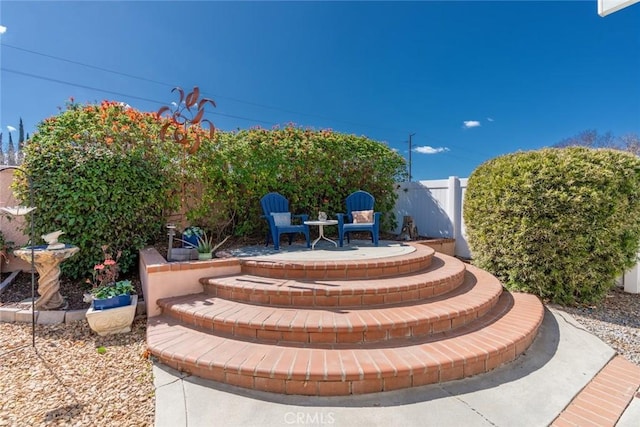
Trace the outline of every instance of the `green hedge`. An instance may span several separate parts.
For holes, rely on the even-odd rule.
[[[601,300],[612,286],[616,277],[635,264],[640,240],[640,160],[635,156],[624,152],[604,149],[566,148],[514,153],[490,160],[475,170],[469,178],[464,205],[464,216],[469,244],[476,264],[498,276],[508,289],[534,293],[553,302],[564,304],[595,303]]]
[[[344,201],[351,192],[360,189],[370,192],[376,199],[376,211],[391,212],[395,205],[396,196],[394,189],[396,181],[403,178],[406,170],[404,159],[385,145],[362,136],[348,135],[326,130],[319,131],[290,126],[280,129],[255,129],[224,133],[217,133],[216,139],[205,141],[198,152],[189,158],[189,168],[194,182],[202,183],[203,194],[189,209],[191,222],[215,229],[223,226],[228,218],[233,218],[233,228],[238,235],[262,235],[267,222],[260,220],[260,197],[272,191],[279,192],[289,199],[292,209],[298,213],[305,213],[315,216],[320,209],[331,215],[345,210]],[[383,217],[383,228],[390,229],[396,226],[394,215],[388,214]]]
[[[169,214],[178,211],[181,204],[191,224],[203,226],[218,235],[261,236],[267,224],[260,219],[259,198],[271,191],[277,191],[288,197],[295,212],[316,215],[319,209],[331,214],[344,211],[344,201],[347,195],[360,188],[376,196],[376,211],[391,212],[395,203],[394,183],[406,175],[404,158],[385,145],[361,136],[342,134],[327,130],[318,131],[291,126],[274,130],[255,129],[232,132],[217,132],[212,140],[200,127],[190,127],[188,138],[198,132],[202,145],[194,155],[187,155],[178,144],[159,139],[160,130],[167,121],[153,113],[144,113],[116,102],[104,101],[98,105],[68,104],[66,110],[43,121],[24,149],[25,159],[23,167],[32,179],[36,207],[35,230],[38,236],[60,229],[65,232],[60,241],[80,246],[79,253],[62,264],[63,273],[72,278],[87,277],[96,263],[102,261],[102,245],[108,245],[113,254],[121,250],[121,271],[125,272],[135,265],[138,250],[164,236],[162,232]],[[23,176],[14,187],[19,198],[28,201],[30,191]],[[383,228],[395,228],[395,218],[390,213],[383,218]],[[173,134],[174,125],[172,121],[167,134]]]
[[[136,265],[138,250],[152,242],[163,228],[166,214],[177,207],[177,169],[173,160],[179,152],[175,146],[158,141],[160,122],[157,117],[111,102],[104,102],[100,105],[86,105],[70,104],[67,110],[42,122],[33,137],[24,147],[25,159],[22,167],[31,178],[35,205],[34,222],[36,237],[59,229],[65,232],[59,240],[79,246],[80,251],[61,265],[64,274],[72,278],[85,278],[89,276],[94,265],[103,260],[102,245],[108,245],[113,254],[121,250],[120,267],[124,273]],[[27,180],[23,178],[16,183],[16,191],[22,200],[30,200]]]

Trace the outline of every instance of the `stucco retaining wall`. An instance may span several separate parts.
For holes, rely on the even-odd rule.
[[[203,292],[203,287],[198,280],[204,277],[216,277],[237,274],[241,272],[240,263],[237,258],[225,258],[200,261],[168,262],[155,248],[149,247],[140,251],[139,271],[148,318],[161,315],[161,310],[157,303],[159,299],[170,297]]]
[[[21,230],[26,222],[25,217],[12,217],[2,214],[0,217],[0,230],[3,234],[6,241],[13,241],[16,247],[25,246],[28,242],[29,238]],[[7,166],[0,166],[0,207],[14,207],[21,204],[16,199],[12,190],[11,186],[15,169],[8,168]],[[4,262],[0,263],[0,272],[25,271],[30,271],[30,264],[27,262],[12,255],[9,255],[8,262]],[[33,214],[37,214],[36,210]]]

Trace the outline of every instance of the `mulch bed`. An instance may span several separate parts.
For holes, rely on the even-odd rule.
[[[0,306],[16,306],[21,302],[31,298],[31,274],[27,272],[20,272],[11,284],[0,295]],[[60,282],[60,293],[68,304],[67,310],[89,309],[90,304],[83,301],[84,293],[89,291],[91,286],[81,281],[74,281],[61,277]],[[120,280],[128,279],[132,281],[138,295],[142,296],[142,286],[137,272],[125,275],[121,275]],[[35,277],[35,290],[36,298],[39,296],[37,292],[38,282],[37,284],[38,276],[36,272]],[[2,281],[10,274],[2,273]]]
[[[27,323],[0,323],[0,410],[0,426],[154,426],[155,404],[152,365],[146,347],[146,317],[138,316],[135,320],[130,333],[100,337],[93,333],[86,322],[77,322],[55,325],[35,325],[36,348],[31,347],[32,335],[31,325]]]

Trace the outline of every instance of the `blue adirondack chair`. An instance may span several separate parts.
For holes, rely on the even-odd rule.
[[[347,214],[341,213],[336,214],[338,221],[339,245],[342,248],[345,235],[348,243],[350,242],[349,235],[350,232],[359,231],[370,232],[374,245],[378,247],[379,233],[379,228],[381,213],[374,211],[370,222],[354,222],[354,217],[353,212],[362,211],[372,211],[374,208],[375,199],[370,193],[360,190],[349,195],[346,199]]]
[[[262,218],[266,219],[269,225],[269,230],[266,237],[266,246],[268,246],[271,239],[273,241],[275,250],[279,250],[280,234],[287,234],[289,238],[289,244],[291,245],[293,237],[296,233],[300,233],[304,234],[308,249],[310,246],[310,234],[308,225],[304,225],[304,221],[308,221],[308,215],[304,214],[296,215],[292,215],[289,209],[289,201],[279,193],[273,192],[262,197],[260,202],[263,213]],[[300,218],[300,224],[293,225],[291,221],[294,218]]]

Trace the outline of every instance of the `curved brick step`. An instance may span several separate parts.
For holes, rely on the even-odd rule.
[[[390,340],[401,337],[417,337],[445,331],[464,325],[487,313],[497,302],[502,291],[502,285],[496,278],[485,272],[475,269],[474,273],[468,272],[465,277],[464,284],[451,293],[426,301],[365,308],[290,308],[256,305],[197,294],[171,298],[158,301],[164,313],[191,325],[197,326],[216,334],[236,336],[243,339],[257,338],[265,340],[310,343],[358,343]]]
[[[206,293],[230,300],[243,301],[259,304],[283,306],[310,307],[324,306],[337,307],[367,306],[419,300],[448,293],[460,285],[464,281],[465,263],[453,257],[436,254],[427,270],[409,275],[375,279],[301,281],[289,279],[266,278],[247,274],[231,276],[200,279]]]
[[[270,259],[240,259],[242,272],[246,274],[270,278],[309,280],[334,279],[374,279],[418,272],[428,268],[435,253],[433,249],[425,245],[413,244],[414,251],[410,253],[396,256],[355,260],[351,259],[331,261],[301,261]]]
[[[209,379],[247,388],[279,393],[311,395],[344,395],[386,391],[458,379],[486,372],[502,364],[513,360],[531,344],[543,319],[544,309],[537,297],[531,295],[505,292],[492,310],[480,319],[453,331],[419,339],[400,339],[379,344],[361,344],[357,345],[339,344],[275,345],[254,340],[238,340],[209,334],[201,330],[191,328],[166,315],[148,319],[147,340],[149,350],[164,363],[176,369]]]

